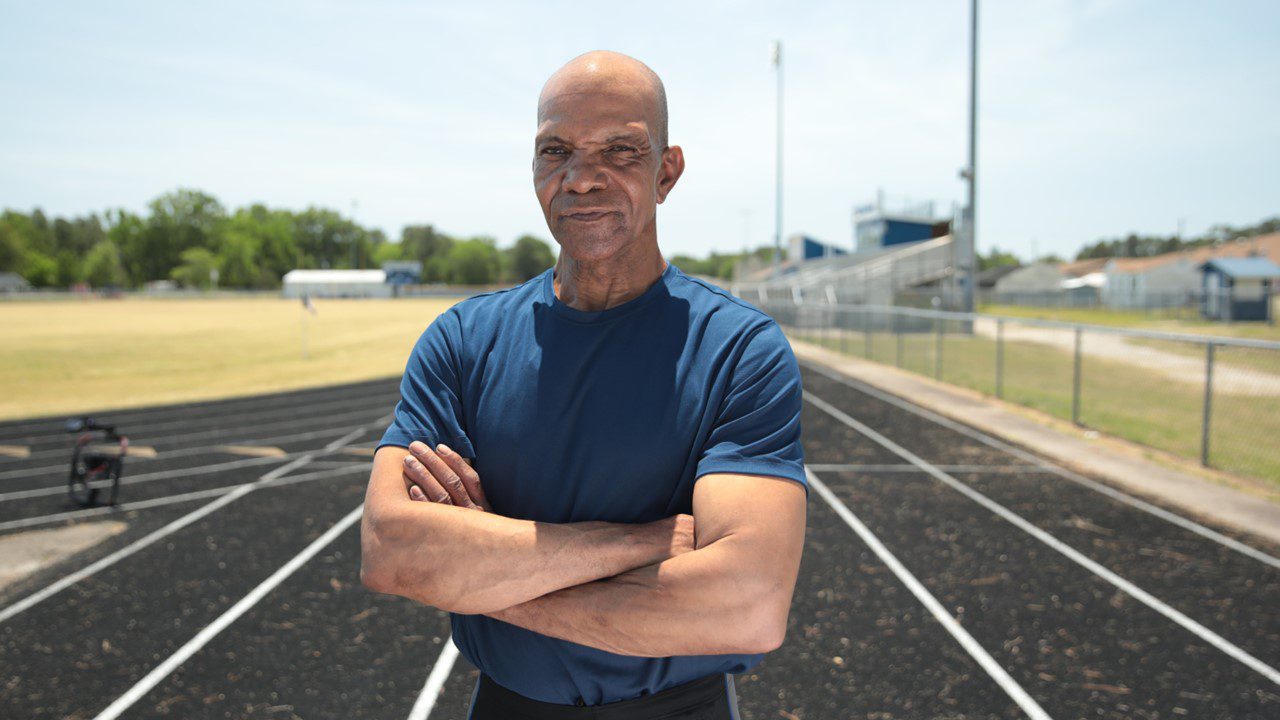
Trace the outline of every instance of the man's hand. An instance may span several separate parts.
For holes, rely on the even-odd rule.
[[[478,475],[467,460],[442,443],[434,451],[424,443],[416,441],[409,445],[409,454],[404,457],[404,476],[408,493],[412,500],[427,501],[490,512],[492,508],[485,497]]]
[[[478,474],[467,461],[442,443],[435,452],[423,442],[410,443],[404,462],[404,476],[410,498],[416,501],[446,504],[492,513],[492,508],[485,497]],[[687,514],[678,514],[653,522],[644,524],[640,529],[651,534],[652,541],[670,547],[670,558],[696,549],[694,516]]]

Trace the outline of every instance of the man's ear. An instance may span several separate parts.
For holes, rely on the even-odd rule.
[[[683,173],[685,166],[682,148],[678,146],[669,146],[663,153],[657,179],[657,203],[662,204]]]

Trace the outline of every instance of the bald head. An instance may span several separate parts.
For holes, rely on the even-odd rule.
[[[652,119],[649,127],[655,148],[662,151],[668,144],[668,115],[665,89],[659,76],[645,64],[627,55],[610,51],[597,50],[582,54],[572,59],[553,74],[544,84],[539,99],[538,121],[542,123],[545,108],[550,100],[562,95],[584,93],[606,93],[631,95],[644,106],[646,116]]]

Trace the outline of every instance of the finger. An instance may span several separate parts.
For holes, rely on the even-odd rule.
[[[412,500],[419,501],[429,501],[429,500],[418,485],[412,484],[409,488],[409,495]]]
[[[411,451],[416,459],[421,462],[438,483],[446,490],[454,505],[466,508],[478,509],[478,507],[471,499],[458,474],[432,450],[424,444],[419,452],[414,452],[411,445]]]
[[[491,511],[491,507],[485,496],[479,476],[471,465],[460,455],[446,445],[442,444],[437,447],[438,453],[460,478],[470,498],[484,511]]]
[[[404,473],[414,485],[420,488],[431,502],[447,504],[453,504],[448,493],[433,476],[421,462],[411,455],[406,455],[404,459]]]

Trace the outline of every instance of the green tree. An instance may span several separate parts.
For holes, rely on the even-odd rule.
[[[212,251],[202,247],[194,247],[181,252],[180,264],[170,272],[170,277],[184,287],[203,289],[209,289],[212,285],[212,272],[217,269],[217,260]]]
[[[25,241],[20,233],[9,220],[8,213],[0,219],[0,272],[15,272],[21,274],[25,268],[25,263],[27,251]]]
[[[491,238],[475,238],[452,244],[445,259],[447,264],[448,282],[473,285],[494,283],[498,280],[500,267],[499,254]]]
[[[978,267],[979,272],[995,267],[1010,265],[1021,265],[1020,261],[1015,255],[1010,252],[1000,250],[997,246],[993,246],[986,255],[980,254],[977,255]]]
[[[83,268],[85,280],[96,288],[113,287],[117,288],[124,287],[129,283],[119,249],[110,239],[103,239],[89,250],[84,259]]]
[[[126,273],[131,264],[126,256],[127,249],[141,246],[147,225],[144,219],[136,214],[123,209],[108,210],[105,215],[106,223],[106,238],[117,248],[123,265],[126,269]],[[136,278],[129,278],[130,282],[136,285]]]
[[[510,271],[509,281],[518,282],[523,282],[537,276],[555,263],[555,257],[549,244],[542,240],[530,235],[524,235],[517,239],[514,245],[507,253],[507,265]]]
[[[180,189],[160,196],[150,203],[150,214],[144,231],[138,236],[130,239],[133,244],[122,247],[130,276],[138,283],[170,277],[186,250],[198,248],[214,253],[220,247],[226,219],[226,210],[216,198],[198,190]]]
[[[409,225],[402,228],[399,246],[400,250],[400,255],[397,259],[422,261],[426,265],[432,258],[442,258],[448,253],[454,242],[453,238],[443,233],[436,231],[432,225]]]

